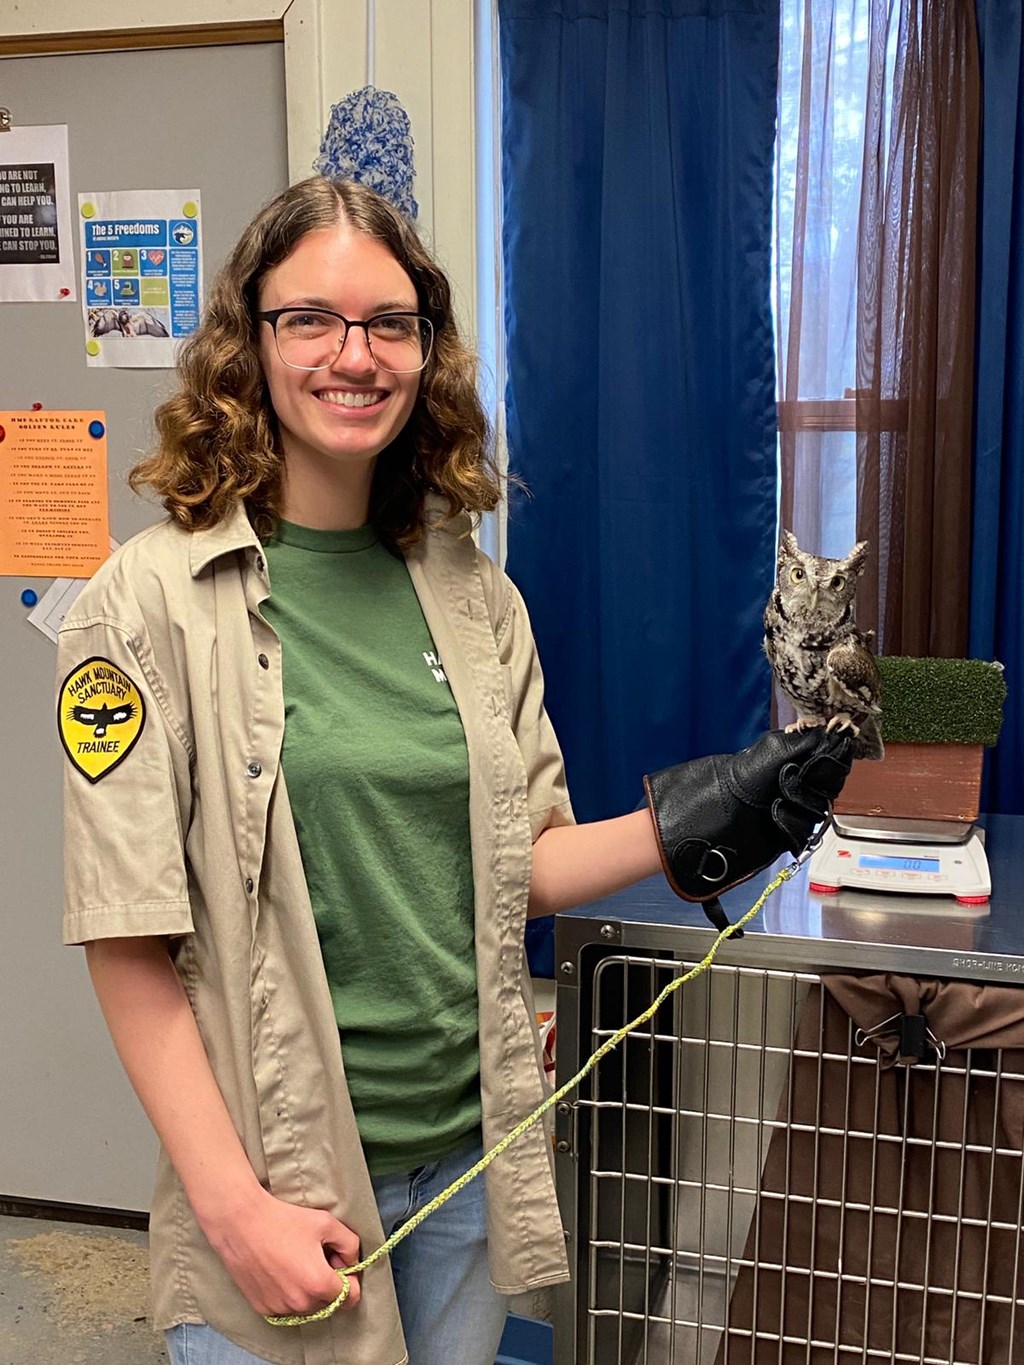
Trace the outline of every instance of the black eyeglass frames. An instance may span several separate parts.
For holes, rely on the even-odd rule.
[[[288,307],[256,313],[256,319],[271,324],[280,360],[291,368],[310,371],[331,367],[342,352],[352,327],[363,329],[371,356],[378,367],[393,373],[413,373],[423,369],[429,358],[433,342],[433,325],[427,317],[411,311],[398,311],[382,313],[365,320],[349,319],[331,310],[306,307]]]

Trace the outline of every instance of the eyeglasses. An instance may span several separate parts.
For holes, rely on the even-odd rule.
[[[379,314],[367,320],[352,320],[329,310],[290,307],[257,313],[256,318],[272,325],[279,358],[285,365],[299,370],[312,371],[330,367],[342,352],[351,328],[363,328],[373,362],[380,368],[392,373],[410,373],[422,370],[428,361],[433,341],[433,327],[429,319],[413,312],[394,312]]]

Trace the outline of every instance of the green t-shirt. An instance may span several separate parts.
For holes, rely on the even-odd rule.
[[[340,1035],[348,1085],[370,1171],[374,1175],[409,1170],[454,1151],[479,1129],[479,1062],[467,749],[461,720],[404,562],[380,544],[371,528],[327,533],[284,523],[266,547],[272,594],[262,609],[282,641],[286,722],[282,762]]]

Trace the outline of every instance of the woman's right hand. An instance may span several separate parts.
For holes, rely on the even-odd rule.
[[[288,1203],[259,1187],[240,1206],[201,1221],[204,1233],[251,1306],[263,1316],[305,1315],[313,1312],[336,1300],[343,1286],[336,1271],[359,1261],[359,1240],[354,1232],[329,1213]],[[343,1306],[347,1310],[358,1304],[360,1296],[359,1276],[349,1277],[349,1294]]]
[[[325,1211],[289,1204],[273,1196],[259,1183],[245,1153],[215,1079],[187,997],[162,938],[140,937],[100,940],[87,945],[87,957],[96,992],[122,1062],[178,1174],[202,1230],[251,1306],[263,1316],[305,1315],[335,1301],[343,1287],[337,1271],[358,1262],[360,1241],[354,1232]],[[356,1306],[361,1295],[358,1277],[351,1277],[346,1307]]]
[[[154,937],[97,940],[87,945],[87,959],[97,995],[121,1061],[177,1172],[202,1230],[252,1307],[262,1315],[303,1315],[336,1300],[343,1286],[337,1272],[359,1260],[358,1236],[327,1212],[289,1204],[271,1195],[256,1179],[216,1082],[189,1001],[169,956],[166,940]],[[351,1278],[346,1308],[359,1302],[359,1278]]]

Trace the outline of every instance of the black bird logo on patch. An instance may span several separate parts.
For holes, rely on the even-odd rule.
[[[133,702],[121,706],[109,707],[105,704],[97,708],[76,705],[69,709],[68,718],[82,724],[94,726],[94,734],[97,739],[106,735],[109,726],[123,724],[131,720],[136,714],[137,709]]]

